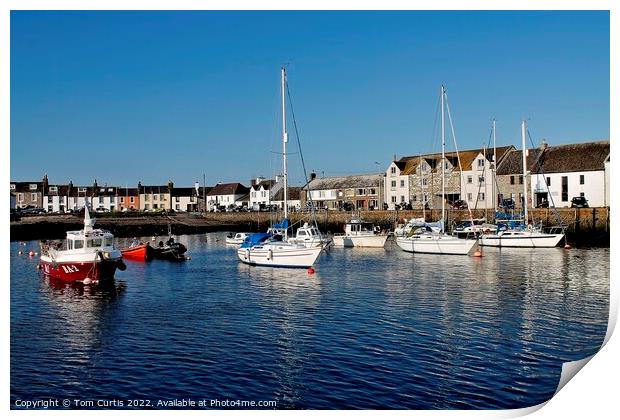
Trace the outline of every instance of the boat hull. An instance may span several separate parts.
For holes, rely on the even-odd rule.
[[[237,252],[240,261],[247,264],[261,266],[300,268],[310,268],[315,262],[322,250],[322,247],[317,247],[307,248],[302,246],[296,247],[272,245],[266,245],[264,246],[256,246],[248,248],[239,248]]]
[[[122,252],[123,258],[128,259],[139,261],[148,261],[153,259],[154,253],[153,249],[150,245],[146,244],[142,244],[137,246],[131,247],[120,251]]]
[[[473,239],[461,239],[447,235],[429,236],[424,237],[396,238],[397,245],[404,251],[414,253],[435,254],[458,255],[467,255],[476,248],[477,240]]]
[[[363,247],[380,248],[384,247],[388,237],[388,235],[367,235],[363,236],[347,235],[335,235],[333,238],[333,247]]]
[[[89,262],[80,261],[58,262],[47,261],[42,258],[40,264],[41,269],[44,274],[59,280],[70,283],[75,282],[84,282],[85,278],[95,283],[99,282],[112,280],[117,269],[123,265],[122,258],[107,259],[103,261]]]
[[[482,235],[480,239],[480,245],[487,247],[500,247],[523,248],[550,248],[557,247],[564,237],[564,234],[544,234],[534,233],[532,234],[525,233],[518,235],[510,235],[498,234]]]

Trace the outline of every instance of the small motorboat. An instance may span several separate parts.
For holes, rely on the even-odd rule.
[[[227,236],[225,240],[226,244],[238,245],[242,244],[246,237],[251,234],[244,232],[239,232],[235,234],[229,233]]]
[[[157,247],[153,247],[153,257],[157,259],[173,261],[184,261],[190,259],[184,255],[187,250],[186,246],[180,243],[175,241],[172,235],[167,242],[160,241]]]
[[[138,242],[134,241],[128,248],[120,250],[124,258],[127,259],[139,261],[151,261],[154,257],[154,250],[147,241],[147,243]]]

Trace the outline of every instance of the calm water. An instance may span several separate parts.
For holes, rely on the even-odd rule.
[[[304,270],[249,267],[238,262],[234,248],[224,245],[222,233],[178,237],[188,247],[192,260],[182,263],[155,261],[148,263],[127,262],[127,271],[118,272],[113,287],[67,286],[42,278],[35,270],[37,260],[18,254],[18,250],[38,249],[37,242],[11,244],[11,401],[48,398],[117,399],[187,399],[276,400],[278,408],[388,408],[423,409],[476,408],[519,408],[541,403],[554,395],[563,362],[583,358],[596,352],[605,336],[609,303],[609,249],[485,250],[485,258],[410,255],[389,244],[385,250],[336,249],[320,257],[313,276]]]

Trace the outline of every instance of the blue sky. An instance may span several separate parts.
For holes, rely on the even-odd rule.
[[[289,82],[307,168],[326,176],[384,171],[394,155],[400,156],[439,151],[435,118],[440,84],[447,87],[459,149],[480,148],[489,138],[491,118],[497,118],[498,145],[520,144],[519,120],[527,118],[534,141],[546,138],[551,145],[609,138],[610,123],[609,14],[603,11],[547,12],[154,12],[11,12],[11,180],[38,180],[46,173],[53,183],[91,184],[93,179],[109,185],[163,184],[170,179],[180,186],[189,186],[206,175],[208,184],[237,181],[245,183],[257,175],[272,177],[281,167],[279,112],[279,67],[288,64]],[[299,184],[303,177],[298,154],[291,154],[291,182]]]

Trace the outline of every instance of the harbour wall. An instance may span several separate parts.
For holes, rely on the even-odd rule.
[[[166,236],[170,228],[173,235],[202,233],[220,231],[263,231],[282,217],[282,213],[256,212],[245,213],[209,213],[202,215],[195,215],[179,213],[173,216],[159,215],[107,215],[97,219],[97,227],[109,230],[117,237],[150,236]],[[609,246],[610,228],[609,208],[564,208],[560,209],[534,209],[530,211],[530,218],[547,226],[559,225],[560,221],[567,226],[567,235],[569,243],[579,246]],[[12,241],[64,238],[67,230],[79,230],[84,224],[79,217],[67,215],[24,216],[20,221],[10,223],[10,236]],[[354,214],[387,230],[391,230],[405,219],[423,217],[422,210],[408,210],[404,211],[364,211]],[[344,225],[352,216],[351,212],[330,211],[322,210],[315,212],[315,216],[321,231],[335,233],[342,232]],[[467,210],[451,210],[447,210],[447,225],[452,226],[470,217]],[[298,226],[305,221],[312,221],[312,214],[305,212],[292,212],[289,217],[293,226]],[[493,212],[489,210],[472,210],[472,218],[485,218],[492,221]],[[439,220],[441,214],[441,210],[426,210],[425,215],[427,221]]]

